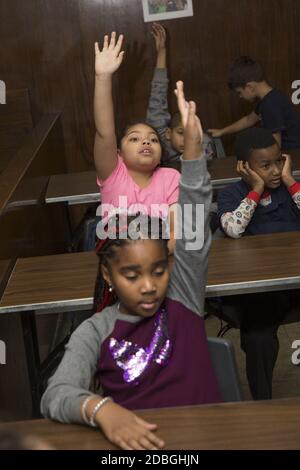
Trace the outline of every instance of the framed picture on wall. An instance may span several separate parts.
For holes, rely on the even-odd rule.
[[[186,17],[193,16],[193,5],[192,0],[142,0],[143,5],[144,21],[147,22],[158,21]]]

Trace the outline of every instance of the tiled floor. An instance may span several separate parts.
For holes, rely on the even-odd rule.
[[[273,384],[273,399],[277,398],[300,397],[300,365],[296,366],[292,364],[291,357],[294,351],[291,344],[296,340],[300,340],[300,322],[280,327],[278,335],[280,343],[280,349],[278,358],[274,373]],[[248,385],[245,370],[245,360],[243,351],[240,348],[240,339],[239,330],[233,329],[226,333],[225,338],[229,340],[233,343],[241,381],[243,396],[245,400],[251,400],[251,396]],[[220,321],[214,317],[209,317],[206,321],[206,330],[208,336],[216,336],[220,328]]]

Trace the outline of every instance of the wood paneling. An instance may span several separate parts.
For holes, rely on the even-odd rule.
[[[69,171],[78,171],[92,168],[92,150],[94,130],[92,114],[93,80],[93,42],[114,29],[126,35],[126,58],[116,79],[117,113],[119,125],[145,114],[155,56],[149,24],[143,22],[141,0],[26,0],[0,0],[0,28],[2,39],[0,43],[0,78],[6,82],[7,88],[28,87],[35,121],[43,114],[63,110],[63,125]],[[250,107],[228,92],[226,82],[229,64],[241,54],[249,54],[264,64],[270,82],[291,96],[291,82],[300,78],[300,1],[295,0],[194,0],[194,17],[165,22],[169,38],[169,59],[172,90],[177,79],[185,79],[187,95],[196,100],[205,127],[222,126],[241,116]],[[175,110],[175,101],[172,97],[171,106]]]

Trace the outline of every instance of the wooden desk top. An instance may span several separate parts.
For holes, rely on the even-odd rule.
[[[272,401],[231,403],[207,406],[161,409],[143,411],[137,412],[141,417],[151,422],[158,424],[158,432],[161,438],[165,440],[167,450],[230,450],[267,450],[300,449],[300,399],[288,399]],[[112,450],[116,448],[109,443],[100,431],[77,425],[62,424],[45,420],[38,420],[0,424],[0,430],[13,430],[33,434],[45,440],[56,449],[71,450]]]
[[[240,239],[223,238],[213,241],[209,259],[208,279],[206,292],[208,297],[226,295],[293,289],[300,288],[300,232],[288,232],[244,237]]]
[[[284,233],[247,237],[236,240],[225,238],[213,241],[209,257],[208,279],[206,293],[208,297],[300,288],[300,232]],[[97,271],[98,260],[94,252],[85,252],[41,257],[18,259],[0,303],[0,313],[15,311],[54,309],[89,309],[92,305],[94,285]]]
[[[96,175],[95,171],[86,171],[88,172],[72,173],[51,176],[49,182],[46,194],[46,203],[51,203],[66,202],[69,204],[78,204],[96,202],[100,202],[100,192],[96,182]]]
[[[65,308],[74,310],[78,309],[82,310],[89,309],[92,305],[94,286],[97,273],[98,259],[94,252],[77,253],[18,259],[1,300],[0,307],[0,313],[13,311],[53,309],[58,308],[62,310]]]

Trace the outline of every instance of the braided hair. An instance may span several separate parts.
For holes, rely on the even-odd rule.
[[[117,214],[109,218],[109,226],[114,226],[113,237],[111,231],[107,232],[108,236],[104,239],[99,239],[96,245],[96,253],[99,258],[98,270],[94,292],[94,299],[93,308],[94,312],[100,312],[106,307],[114,304],[117,300],[115,293],[109,291],[109,287],[104,278],[102,272],[102,265],[109,270],[110,265],[109,261],[113,259],[116,255],[117,250],[122,247],[133,241],[145,239],[155,239],[162,242],[167,257],[168,255],[168,249],[167,245],[168,239],[166,222],[161,219],[138,213],[134,215],[126,215],[126,226],[124,226],[124,215]],[[126,234],[129,226],[135,228],[134,237],[130,238],[131,230],[126,238],[124,238],[124,229],[126,229]],[[139,231],[136,230],[139,226]],[[153,231],[153,226],[156,229]]]

